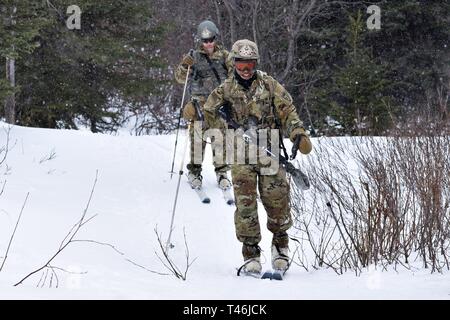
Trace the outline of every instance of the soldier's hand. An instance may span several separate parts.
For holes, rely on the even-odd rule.
[[[290,136],[291,140],[294,144],[293,146],[293,150],[298,150],[303,154],[308,154],[311,152],[312,148],[312,144],[308,136],[303,128],[297,128],[292,131]]]
[[[188,67],[193,65],[194,64],[194,60],[192,56],[190,54],[186,54],[183,58],[181,64],[187,68]]]
[[[187,120],[188,121],[195,121],[197,117],[196,116],[196,111],[194,106],[192,102],[190,100],[185,106],[183,110],[183,118]]]

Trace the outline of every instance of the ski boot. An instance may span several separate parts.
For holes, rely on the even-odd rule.
[[[289,259],[288,252],[289,250],[286,246],[285,248],[279,247],[275,245],[272,245],[272,268],[279,271],[284,272],[288,269],[289,265]]]
[[[243,275],[247,275],[259,278],[261,273],[262,267],[260,260],[260,254],[261,250],[258,245],[249,245],[243,244],[242,251],[245,262],[238,270],[238,277],[242,271]]]
[[[243,269],[244,272],[251,274],[259,275],[261,273],[262,267],[261,263],[260,262],[260,257],[255,257],[257,258],[252,258],[246,261],[245,261]]]
[[[200,174],[196,174],[192,172],[189,172],[188,177],[188,181],[192,188],[195,189],[201,189],[202,185],[202,175]]]
[[[227,189],[231,188],[231,183],[226,172],[216,172],[216,175],[219,188],[223,190],[227,190]]]

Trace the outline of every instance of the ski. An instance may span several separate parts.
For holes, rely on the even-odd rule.
[[[234,202],[234,198],[231,192],[231,188],[228,188],[224,189],[220,188],[222,192],[224,199],[228,205],[232,205],[236,202]]]
[[[267,280],[275,280],[279,281],[283,280],[285,272],[286,271],[280,270],[275,270],[277,269],[269,270],[265,271],[263,274],[259,273],[254,273],[248,272],[242,269],[237,269],[238,271],[238,276],[242,277],[242,276],[246,277],[250,277],[258,279]]]
[[[272,280],[272,271],[269,270],[265,272],[264,273],[261,278],[262,279],[267,279]]]
[[[267,271],[262,274],[258,273],[251,273],[243,271],[240,272],[239,276],[247,276],[259,279],[266,280],[271,280],[282,281],[284,278],[284,271],[278,270],[274,270],[270,271]]]
[[[273,270],[269,270],[265,272],[264,273],[261,278],[262,279],[276,280],[280,281],[284,279],[284,277],[285,271],[281,270],[277,270],[275,269]]]
[[[272,272],[272,276],[271,280],[279,280],[279,281],[283,280],[285,272],[286,271],[278,270],[274,269]]]
[[[190,187],[195,191],[199,198],[201,202],[207,204],[211,202],[209,197],[206,193],[202,187],[195,187],[188,181],[187,181]],[[187,174],[186,177],[188,177]]]
[[[263,274],[259,273],[253,273],[244,271],[246,270],[240,269],[236,269],[238,270],[238,274],[237,275],[242,277],[243,276],[250,277],[258,279],[267,280],[273,280],[280,281],[284,280],[284,276],[286,272],[286,271],[274,269],[265,271]]]
[[[201,202],[206,204],[210,203],[210,199],[205,192],[204,189],[200,188],[193,188],[194,192],[195,191],[199,198]]]

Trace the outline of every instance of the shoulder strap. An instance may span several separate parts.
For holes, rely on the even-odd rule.
[[[217,80],[219,85],[221,84],[221,80],[217,70],[216,69],[211,60],[207,54],[204,54],[204,56],[206,59],[210,68],[213,72]]]
[[[269,91],[272,112],[274,117],[277,128],[281,128],[281,121],[278,116],[274,102],[275,94],[274,95],[275,90],[274,85],[274,79],[264,74],[263,76],[263,80],[266,85],[266,87]]]
[[[225,100],[229,101],[230,99],[229,95],[228,94],[230,91],[231,82],[230,78],[229,78],[225,80],[222,85],[223,86],[224,98]]]
[[[274,101],[275,96],[274,94],[275,90],[274,85],[274,79],[270,77],[265,76],[264,78],[265,82],[269,88],[271,103],[272,112],[275,120],[276,128],[280,130],[280,133],[282,130],[282,126],[280,118],[278,116]],[[286,148],[284,144],[283,137],[282,133],[281,136],[279,140],[280,146],[286,159],[289,159]]]
[[[194,61],[194,63],[192,67],[191,67],[193,71],[192,78],[195,80],[197,80],[198,74],[197,68],[195,66],[198,61],[198,52],[196,49],[193,53]]]

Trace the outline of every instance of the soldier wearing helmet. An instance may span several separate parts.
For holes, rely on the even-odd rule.
[[[191,97],[190,101],[186,104],[183,110],[183,115],[185,119],[192,122],[197,121],[203,121],[203,106],[210,93],[225,80],[232,71],[233,67],[231,60],[228,60],[229,52],[222,47],[218,42],[219,30],[213,22],[207,20],[200,23],[197,30],[197,37],[200,42],[198,48],[185,55],[176,70],[175,77],[178,83],[184,84],[188,68],[190,65],[189,85],[189,89]],[[188,180],[193,188],[200,188],[202,184],[202,165],[194,162],[194,126],[190,126],[191,158],[190,162],[187,166],[188,172]],[[220,188],[227,189],[232,186],[227,175],[228,165],[214,163],[217,180]],[[202,153],[204,153],[206,142],[203,141],[202,149]],[[203,131],[207,129],[207,127],[203,127]],[[197,133],[202,137],[201,132]]]
[[[218,115],[218,109],[227,104],[231,119],[247,130],[255,125],[258,129],[277,129],[293,142],[297,141],[300,152],[307,155],[312,149],[312,145],[293,104],[292,98],[282,85],[262,71],[256,70],[260,58],[257,45],[252,41],[244,39],[234,43],[230,55],[234,68],[233,75],[212,92],[204,106],[206,120],[211,127],[220,126],[221,119]],[[259,162],[256,164],[232,164],[231,169],[236,207],[234,218],[237,239],[242,243],[242,252],[244,260],[243,270],[252,273],[260,273],[262,268],[260,260],[260,248],[261,234],[257,211],[257,188],[267,214],[267,227],[273,234],[271,250],[272,254],[272,267],[285,272],[289,266],[288,239],[287,231],[292,225],[289,202],[289,186],[284,168],[280,166],[275,174],[270,175],[262,174],[261,169],[265,166]],[[296,139],[299,134],[302,139]]]

